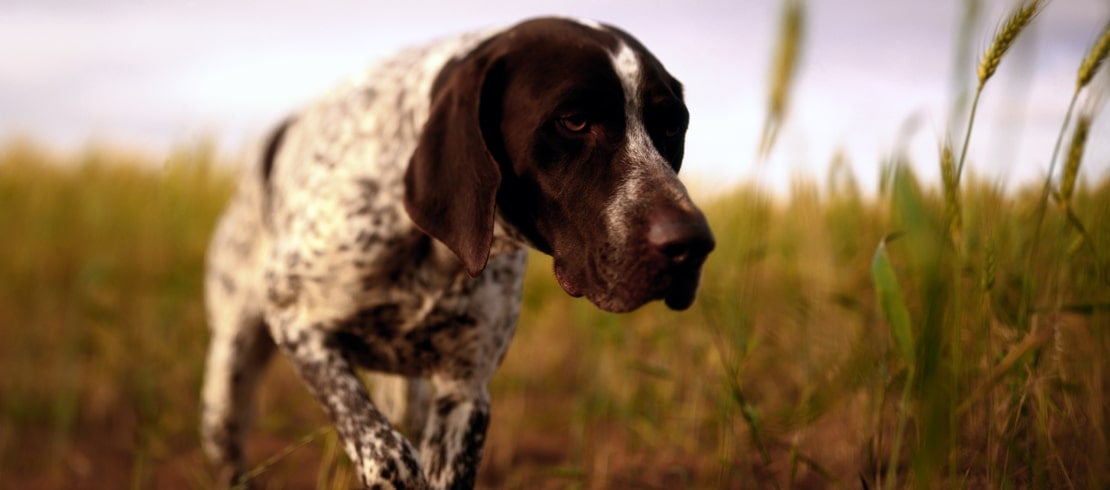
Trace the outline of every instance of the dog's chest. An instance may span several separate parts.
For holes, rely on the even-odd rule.
[[[405,268],[387,282],[370,284],[365,297],[369,302],[337,326],[335,340],[351,359],[367,369],[416,376],[427,375],[434,371],[454,373],[466,379],[477,370],[493,370],[511,339],[519,310],[525,251],[517,251],[492,256],[489,267],[479,276],[473,279],[464,273],[442,274],[434,253],[422,267]]]

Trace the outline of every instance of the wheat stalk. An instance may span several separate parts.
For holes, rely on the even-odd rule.
[[[1044,8],[1045,3],[1041,0],[1034,0],[1024,4],[1012,12],[1001,29],[996,32],[992,42],[981,59],[978,70],[979,85],[982,86],[995,72],[1002,58],[1016,40],[1020,34]]]
[[[959,188],[951,142],[946,140],[941,149],[941,170],[945,204],[945,211],[953,244],[958,245],[961,241],[962,226],[961,207],[959,197]]]
[[[1077,121],[1069,149],[1060,188],[1060,200],[1063,205],[1067,206],[1073,193],[1078,172],[1087,141],[1091,123],[1091,116],[1088,114],[1083,114]]]
[[[240,489],[250,488],[250,482],[265,473],[272,467],[301,448],[311,443],[333,429],[328,426],[323,426],[304,436],[295,443],[288,445],[280,451],[272,455],[265,461],[239,477],[231,488]]]
[[[1081,236],[1080,243],[1088,245],[1095,259],[1096,277],[1103,277],[1102,272],[1103,267],[1099,249],[1086,227],[1071,207],[1071,200],[1092,123],[1094,113],[1092,109],[1081,115],[1078,119],[1069,148],[1068,155],[1062,175],[1059,194],[1059,203],[1068,221]]]
[[[955,181],[958,185],[962,173],[979,100],[986,82],[993,76],[1002,58],[1022,32],[1044,8],[1045,4],[1042,0],[1033,0],[1024,4],[1011,12],[1002,28],[997,31],[990,45],[981,58],[978,69],[978,83],[972,103],[967,127],[959,160],[956,168]]]
[[[1042,194],[1042,207],[1047,201],[1051,186],[1051,179],[1064,135],[1067,130],[1073,112],[1081,92],[1090,82],[1098,71],[1110,52],[1110,22],[1107,22],[1100,36],[1090,47],[1078,70],[1077,83],[1067,110],[1065,114],[1063,125],[1058,135],[1050,161],[1050,165]]]
[[[1077,76],[1077,83],[1065,114],[1063,123],[1054,146],[1037,209],[1037,218],[1029,254],[1026,259],[1026,269],[1031,264],[1038,251],[1041,233],[1051,190],[1052,178],[1064,135],[1067,130],[1075,107],[1081,92],[1089,83],[1105,60],[1110,49],[1110,22],[1107,22],[1099,39],[1094,42],[1080,65]],[[1028,317],[1031,309],[1032,281],[1030,275],[1026,275],[1023,280],[1021,300],[1019,304],[1019,318],[1022,322]],[[1082,148],[1079,148],[1071,178],[1068,192],[1069,198],[1074,186],[1074,181],[1078,172],[1079,160],[1081,160]],[[1080,221],[1072,219],[1075,215],[1065,206],[1065,214],[1085,238],[1086,232]],[[1072,154],[1075,149],[1075,139],[1081,135],[1077,129],[1073,141],[1073,147],[1069,154],[1069,164],[1072,164]],[[1087,127],[1083,132],[1083,146],[1085,146]],[[1080,120],[1086,119],[1089,127],[1090,117],[1081,115]],[[1068,179],[1069,171],[1065,169],[1064,181]],[[1096,248],[1092,247],[1096,252],[1096,263],[1098,263]],[[1061,190],[1061,200],[1066,203],[1063,199]]]
[[[769,97],[770,109],[772,113],[782,115],[786,110],[788,90],[794,74],[800,42],[802,16],[801,5],[795,1],[788,4],[783,18],[779,42],[776,53],[775,64]]]
[[[1110,21],[1103,28],[1102,34],[1090,49],[1086,57],[1080,66],[1078,73],[1077,88],[1077,92],[1087,85],[1091,80],[1107,57],[1110,52]]]
[[[782,16],[768,96],[768,111],[760,140],[759,158],[766,158],[774,144],[788,105],[789,90],[793,80],[802,43],[804,24],[804,8],[801,0],[793,0],[786,2]]]

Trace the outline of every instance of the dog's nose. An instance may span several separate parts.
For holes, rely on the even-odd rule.
[[[647,241],[652,250],[665,257],[674,265],[686,265],[699,266],[715,245],[715,241],[704,216],[699,211],[687,212],[676,210],[667,210],[655,214],[650,221],[647,234]]]

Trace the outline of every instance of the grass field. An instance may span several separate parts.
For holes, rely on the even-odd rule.
[[[908,172],[898,171],[881,197],[866,199],[844,178],[827,186],[799,182],[788,198],[773,199],[755,189],[740,189],[705,204],[720,245],[707,264],[701,297],[693,310],[675,314],[656,304],[629,315],[607,315],[557,289],[546,257],[533,256],[526,284],[525,308],[517,338],[491,388],[495,417],[480,482],[489,487],[680,488],[858,486],[861,479],[873,486],[889,474],[902,484],[1093,488],[1109,484],[1107,430],[1110,289],[1099,255],[1110,249],[1110,181],[1077,187],[1071,206],[1092,241],[1089,245],[1056,208],[1049,208],[1031,261],[1038,193],[1034,188],[1007,193],[974,181],[962,192],[962,251],[946,243],[945,201],[939,189],[920,189]],[[23,143],[0,150],[0,315],[0,481],[7,488],[205,488],[209,478],[196,444],[197,395],[206,338],[200,290],[204,243],[230,188],[230,172],[214,164],[208,147],[183,148],[160,163],[96,148],[62,161]],[[326,423],[282,359],[277,360],[263,386],[251,461],[271,458]],[[339,487],[351,480],[329,432],[266,469],[263,478],[272,488]],[[895,229],[905,233],[885,246],[909,313],[913,361],[900,351],[876,295],[871,266],[878,242]],[[1030,308],[1021,316],[1024,284],[1031,284]],[[889,459],[901,425],[901,455]]]
[[[883,180],[877,196],[864,195],[842,163],[832,163],[825,183],[798,181],[787,196],[745,186],[702,202],[719,243],[707,263],[699,300],[691,310],[676,314],[655,303],[625,316],[608,314],[564,294],[552,278],[549,258],[532,256],[518,335],[491,387],[493,414],[479,485],[491,488],[1106,488],[1110,474],[1110,179],[1082,179],[1080,137],[1068,137],[1052,186],[1008,189],[967,176],[958,148],[948,148],[935,162],[877,161]],[[0,149],[0,488],[207,488],[211,481],[197,443],[197,401],[206,340],[201,289],[203,254],[212,227],[229,194],[234,175],[207,144],[188,145],[160,158],[96,146],[74,155],[56,155],[29,142],[10,142]],[[356,481],[326,421],[283,359],[275,360],[263,384],[248,455],[258,467],[260,488],[344,488]],[[946,178],[937,186],[921,186],[910,168],[939,164]]]

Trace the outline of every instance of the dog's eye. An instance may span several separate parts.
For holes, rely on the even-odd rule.
[[[581,133],[586,131],[589,127],[589,121],[585,115],[579,114],[570,114],[560,118],[559,123],[565,129],[573,133]]]
[[[665,138],[672,139],[680,136],[684,134],[686,130],[686,126],[683,119],[676,117],[663,118],[663,119],[657,123],[658,127]]]

